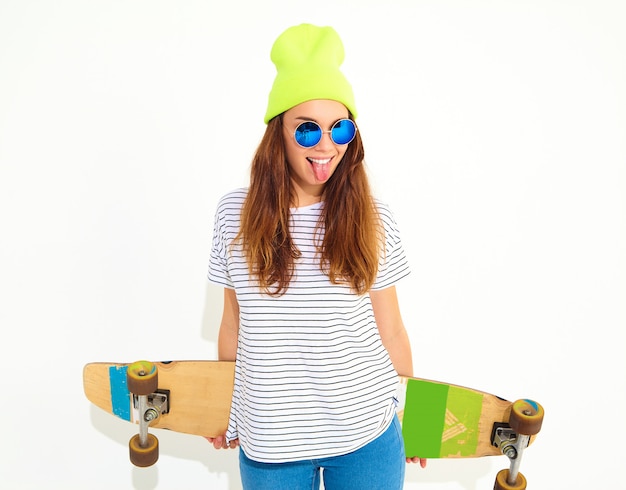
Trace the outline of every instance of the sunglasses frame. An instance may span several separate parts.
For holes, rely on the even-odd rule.
[[[312,121],[304,121],[297,125],[293,133],[294,141],[295,139],[296,144],[302,148],[312,148],[318,145],[322,139],[325,133],[329,133],[332,142],[336,145],[343,146],[347,145],[353,141],[357,134],[358,128],[352,119],[348,118],[344,118],[335,122],[332,126],[330,130],[324,131],[319,123]],[[305,124],[313,124],[318,127],[321,134],[319,140],[314,144],[309,146],[301,145],[296,136],[299,128]],[[335,126],[345,121],[350,121],[350,122],[354,128],[354,133],[352,137],[348,142],[344,143],[337,143],[333,138],[332,131],[337,127]]]

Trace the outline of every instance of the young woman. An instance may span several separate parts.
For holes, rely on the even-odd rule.
[[[249,187],[228,193],[218,204],[208,279],[224,287],[224,307],[219,336],[219,359],[236,361],[234,390],[229,427],[225,436],[209,439],[216,448],[240,447],[240,470],[245,490],[319,488],[322,467],[325,489],[402,489],[405,462],[426,462],[418,458],[405,458],[400,426],[395,412],[397,375],[413,376],[410,342],[399,311],[395,284],[410,272],[395,221],[388,207],[372,197],[365,171],[363,145],[354,120],[356,112],[352,90],[339,68],[343,60],[343,44],[333,28],[304,24],[287,29],[275,42],[271,56],[277,71],[266,114],[267,129],[253,160]]]

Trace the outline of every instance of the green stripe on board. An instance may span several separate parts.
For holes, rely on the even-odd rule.
[[[448,394],[447,412],[442,441],[441,452],[441,457],[456,456],[471,456],[476,453],[479,437],[479,423],[482,407],[482,394],[459,387],[450,386]]]
[[[411,457],[418,456],[424,458],[440,458],[442,436],[444,425],[449,385],[434,383],[413,379],[409,379],[407,384],[406,401],[402,425],[402,430],[405,443],[405,451],[407,456]]]

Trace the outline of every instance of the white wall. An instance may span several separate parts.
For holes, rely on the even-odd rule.
[[[128,463],[126,445],[135,428],[93,408],[83,396],[81,370],[86,362],[214,358],[222,293],[205,280],[214,208],[221,194],[246,182],[249,160],[262,134],[266,97],[275,71],[268,58],[272,41],[284,28],[303,21],[333,25],[343,37],[347,54],[345,70],[355,89],[371,175],[377,194],[393,205],[415,273],[399,286],[403,314],[411,336],[417,375],[479,388],[512,399],[528,397],[543,403],[547,416],[541,435],[521,464],[531,489],[626,487],[618,477],[623,455],[625,384],[624,164],[626,160],[625,4],[620,0],[471,0],[366,0],[234,2],[138,0],[0,0],[0,308],[2,375],[0,482],[2,488],[240,489],[235,452],[215,452],[202,438],[160,432],[161,458],[155,467],[139,470]],[[495,473],[508,464],[504,457],[465,461],[431,460],[428,470],[408,469],[406,489],[492,489]]]

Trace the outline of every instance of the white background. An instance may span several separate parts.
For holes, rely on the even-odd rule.
[[[91,406],[82,393],[82,367],[86,362],[214,358],[222,292],[205,280],[215,206],[221,194],[246,183],[251,156],[264,130],[262,119],[275,70],[268,57],[272,42],[286,27],[303,22],[334,26],[345,42],[345,72],[354,86],[369,170],[376,194],[394,208],[414,273],[399,285],[402,311],[412,341],[416,375],[482,389],[510,399],[530,397],[545,405],[546,417],[540,436],[521,464],[531,489],[626,488],[619,469],[623,467],[625,375],[624,165],[626,161],[626,4],[620,0],[263,1],[121,0],[0,0],[0,267],[1,383],[0,484],[1,488],[90,489],[240,489],[235,452],[216,452],[201,438],[160,431],[161,456],[157,466],[138,470],[128,462],[126,445],[135,428]],[[491,489],[496,472],[509,464],[504,457],[473,460],[431,460],[427,469],[408,468],[406,489]]]

